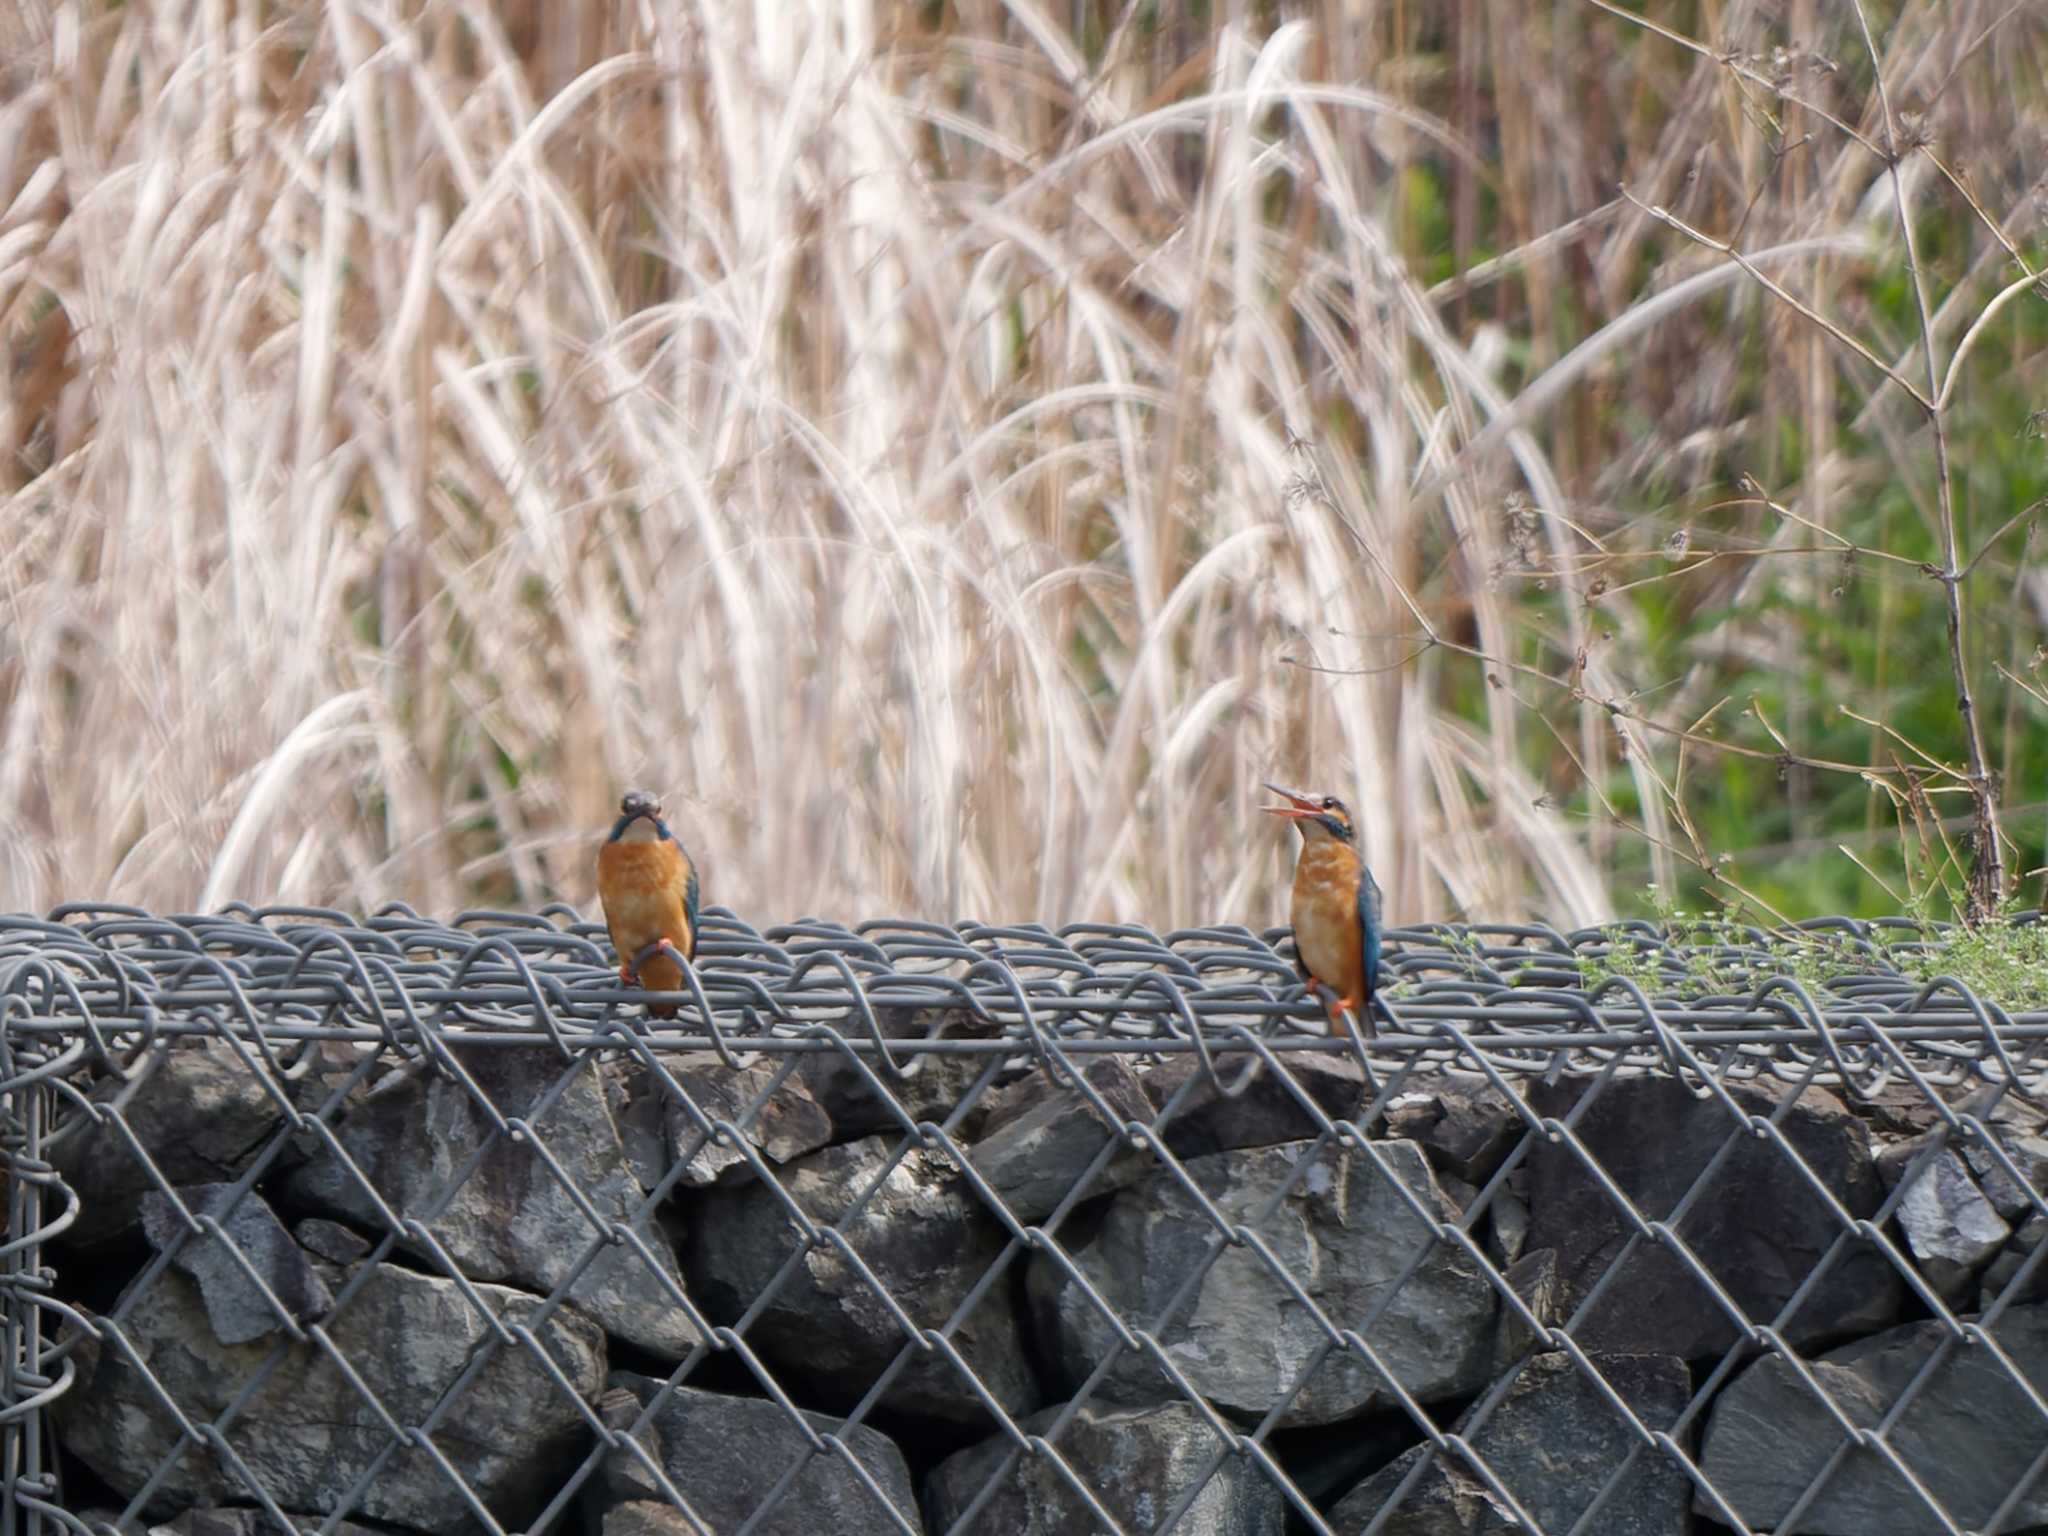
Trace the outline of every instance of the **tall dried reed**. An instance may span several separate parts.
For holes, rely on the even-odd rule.
[[[750,914],[1277,922],[1291,850],[1257,811],[1266,777],[1350,798],[1395,916],[1604,916],[1618,872],[1716,863],[1689,810],[1687,772],[1742,741],[1691,729],[1727,689],[1727,657],[1794,643],[1743,599],[1770,560],[1824,539],[1867,470],[1838,454],[1846,394],[1910,457],[1916,435],[1875,372],[1758,281],[1822,303],[1897,244],[1886,163],[1869,151],[1874,71],[1847,51],[1854,18],[1824,0],[1718,6],[1711,47],[1687,43],[1702,7],[1652,4],[1654,27],[1583,0],[1486,7],[1432,0],[1261,9],[1010,3],[622,7],[577,0],[120,5],[17,0],[0,41],[0,325],[13,365],[0,416],[0,905],[34,908],[87,895],[173,908],[245,899],[426,906],[590,898],[592,843],[623,785],[662,790],[717,899]],[[1878,47],[1889,89],[1984,150],[1974,194],[1998,223],[2041,168],[2014,133],[2040,103],[2040,7],[1901,0]],[[1945,348],[1999,282],[2004,252],[1982,230],[1945,250],[1955,307],[1932,321]],[[1683,673],[1647,675],[1643,629],[1675,607],[1687,623]],[[1796,472],[1774,484],[1769,412],[1802,424]],[[1872,342],[1902,372],[1918,335]],[[1911,190],[1955,200],[1921,158]]]

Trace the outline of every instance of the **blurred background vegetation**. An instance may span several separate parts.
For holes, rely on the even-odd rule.
[[[34,909],[86,895],[180,909],[241,897],[355,905],[590,902],[592,847],[622,786],[661,790],[716,899],[749,914],[1279,922],[1292,846],[1257,810],[1265,777],[1350,798],[1396,921],[1540,915],[1569,926],[1656,906],[1781,915],[1951,909],[1982,846],[1971,785],[1995,789],[2012,894],[2039,900],[2048,745],[2037,517],[2048,488],[2048,291],[2048,4],[1990,0],[1342,0],[1294,5],[984,3],[622,7],[582,0],[12,4],[0,21],[0,906]],[[1974,780],[1955,661],[1974,689],[1985,761]]]

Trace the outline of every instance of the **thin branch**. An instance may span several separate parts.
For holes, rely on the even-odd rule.
[[[2006,233],[2002,225],[1983,205],[1965,179],[1961,176],[1928,146],[1922,146],[1922,153],[1942,174],[1952,187],[1969,205],[1990,234],[2004,249],[2013,262],[2029,273],[2034,272],[2021,249]]]
[[[1889,775],[1905,771],[1899,768],[1814,757],[1794,750],[1766,720],[1762,722],[1779,746],[1777,752],[1725,741],[1661,721],[1614,699],[1590,693],[1572,679],[1559,677],[1531,664],[1497,656],[1448,638],[1427,627],[1429,639],[1414,654],[1437,648],[1477,661],[1483,665],[1522,675],[1566,694],[1576,701],[1593,704],[1614,718],[1637,724],[1662,736],[1728,755],[1860,776]],[[1382,674],[1388,667],[1339,667],[1305,663],[1293,658],[1281,657],[1281,663],[1331,676],[1368,676]],[[1488,677],[1498,687],[1499,679]]]
[[[1853,850],[1846,844],[1837,842],[1836,847],[1854,863],[1860,870],[1883,890],[1901,912],[1907,911],[1912,904],[1897,891]]]
[[[1837,552],[1902,564],[1920,570],[1924,563],[1906,556],[1858,544],[1842,535],[1813,521],[1772,499],[1752,477],[1745,477],[1761,504],[1781,517],[1822,536],[1834,539],[1839,547]]]
[[[2012,516],[1987,538],[1977,552],[1956,576],[1957,582],[1966,579],[1976,567],[1990,552],[2005,535],[2022,523],[2031,519],[2048,507],[2048,498],[2035,502]]]
[[[2039,685],[2017,675],[2000,663],[1993,662],[1994,670],[2045,708],[2048,708],[2048,691],[2044,691]]]
[[[1873,68],[1873,79],[1883,121],[1886,166],[1916,302],[1928,378],[1927,395],[1921,402],[1929,417],[1935,456],[1939,530],[1942,544],[1945,612],[1950,661],[1957,692],[1957,708],[1962,720],[1971,786],[1980,823],[1976,835],[1976,863],[1969,876],[1967,915],[1976,919],[1991,914],[2003,899],[2005,880],[1996,795],[1985,752],[1965,646],[1965,614],[1957,564],[1958,540],[1957,518],[1942,402],[1947,398],[1935,352],[1934,320],[1914,226],[1901,174],[1897,127],[1884,76],[1884,63],[1873,35],[1863,0],[1850,0]]]
[[[1624,10],[1609,0],[1586,0],[1595,8],[1654,34],[1678,46],[1721,65],[1739,78],[1756,85],[1828,123],[1850,139],[1877,154],[1878,148],[1852,125],[1740,61],[1736,55],[1712,49],[1695,39],[1657,24],[1645,17]]]
[[[1853,335],[1769,277],[1738,247],[1708,235],[1662,207],[1643,203],[1624,187],[1623,195],[1650,217],[1675,230],[1704,247],[1725,256],[1771,294],[1859,356],[1901,388],[1924,409],[1931,409],[1931,399]]]
[[[1920,758],[1931,768],[1948,777],[1959,779],[1963,777],[1956,769],[1934,757],[1893,727],[1874,718],[1864,715],[1845,704],[1837,706],[1842,714],[1890,738],[1911,753]]]
[[[1960,373],[1961,364],[1993,318],[2010,302],[2021,295],[2040,288],[2043,280],[2040,275],[2030,272],[2015,280],[1997,294],[1976,317],[1959,342],[1950,360],[1946,378],[1942,381],[1933,409],[1938,412],[1946,408]]]

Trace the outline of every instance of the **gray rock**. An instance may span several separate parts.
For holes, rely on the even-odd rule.
[[[2001,1297],[2048,1233],[2048,1218],[2037,1213],[2027,1218],[1985,1270],[1981,1280],[1979,1310],[1986,1310]],[[2035,1265],[2009,1300],[2011,1304],[2028,1303],[2048,1298],[2048,1257]]]
[[[2035,1198],[2048,1187],[2048,1139],[2033,1135],[2005,1133],[1999,1137],[2001,1147],[2022,1177],[2017,1182],[1988,1147],[1973,1139],[1962,1147],[1963,1155],[1984,1194],[1999,1215],[2012,1224],[2040,1214]]]
[[[1116,1118],[1114,1126],[1104,1121],[1086,1096],[1074,1085],[1057,1083],[1049,1072],[1036,1072],[1013,1086],[990,1094],[989,1114],[980,1139],[968,1150],[970,1161],[1020,1223],[1035,1224],[1049,1216],[1126,1122],[1149,1123],[1154,1112],[1136,1073],[1120,1055],[1083,1059],[1085,1076]],[[1085,1196],[1107,1195],[1157,1166],[1148,1150],[1126,1145],[1091,1182]]]
[[[1341,1496],[1358,1485],[1362,1478],[1422,1441],[1421,1432],[1405,1413],[1395,1410],[1348,1421],[1337,1429],[1322,1427],[1290,1432],[1268,1443],[1298,1491],[1324,1512]]]
[[[1925,1163],[1902,1171],[1902,1177],[1910,1179],[1894,1213],[1921,1274],[1944,1300],[1958,1304],[1974,1293],[1974,1278],[2011,1235],[2011,1230],[1981,1191],[1961,1156],[1946,1146]]]
[[[481,1146],[495,1135],[491,1120],[461,1083],[435,1072],[411,1071],[392,1075],[377,1085],[336,1129],[337,1139],[383,1199],[399,1214],[422,1219],[467,1278],[547,1292],[564,1280],[599,1234],[542,1158],[529,1146],[498,1136],[439,1216],[428,1217]],[[534,1129],[552,1157],[603,1218],[628,1223],[645,1199],[594,1071],[585,1065],[539,1118]],[[570,1297],[618,1338],[665,1358],[680,1359],[698,1340],[693,1328],[633,1246],[606,1244],[572,1286]],[[526,1117],[569,1066],[550,1051],[452,1046],[472,1081],[505,1117]],[[323,1155],[289,1174],[285,1190],[297,1201],[379,1231],[382,1224],[369,1197],[336,1158]],[[634,1227],[664,1278],[681,1285],[674,1253],[659,1224],[650,1218]],[[426,1254],[425,1246],[401,1237],[407,1252]]]
[[[1923,1134],[1904,1140],[1889,1140],[1878,1145],[1874,1154],[1874,1160],[1884,1191],[1888,1195],[1896,1188],[1908,1166],[1931,1144],[1932,1136]]]
[[[1561,1308],[1562,1284],[1555,1249],[1542,1249],[1529,1252],[1503,1272],[1502,1278],[1545,1328],[1555,1328],[1567,1320]],[[1500,1310],[1500,1326],[1493,1373],[1497,1375],[1537,1348],[1547,1351],[1551,1346],[1537,1335],[1513,1308],[1503,1303]]]
[[[652,1469],[635,1454],[622,1449],[606,1457],[599,1469],[600,1506],[640,1500],[665,1501],[666,1495]],[[642,1399],[630,1388],[616,1384],[606,1387],[597,1404],[598,1416],[607,1429],[619,1435],[632,1432],[642,1410]],[[665,1465],[665,1452],[656,1423],[650,1422],[639,1429],[636,1442],[655,1466]],[[623,1373],[614,1372],[612,1379],[615,1384]]]
[[[330,1511],[392,1441],[377,1413],[321,1349],[310,1343],[291,1347],[226,1431],[226,1440],[272,1497],[285,1509]],[[586,1444],[587,1426],[579,1409],[525,1349],[501,1346],[455,1400],[433,1434],[433,1442],[505,1528],[519,1530],[560,1484]],[[489,1330],[454,1282],[380,1265],[325,1325],[336,1348],[400,1425],[419,1425],[463,1373]],[[179,1429],[120,1348],[86,1338],[75,1343],[79,1377],[52,1410],[60,1443],[127,1499],[184,1443]],[[123,1330],[134,1351],[185,1413],[202,1422],[217,1417],[275,1350],[273,1341],[224,1345],[214,1340],[197,1287],[176,1270],[166,1270],[128,1312]],[[350,1514],[434,1530],[468,1529],[472,1518],[454,1486],[423,1450],[393,1451]],[[606,1369],[604,1338],[595,1324],[572,1308],[560,1308],[543,1324],[530,1296],[484,1284],[476,1291],[501,1317],[531,1327],[572,1389],[594,1399]],[[188,1446],[158,1484],[148,1510],[154,1515],[251,1496],[238,1476],[210,1455]]]
[[[369,1042],[325,1040],[309,1043],[295,1061],[294,1075],[280,1083],[297,1109],[314,1115],[327,1108],[340,1096],[339,1108],[358,1100],[390,1066],[380,1046]],[[317,1137],[297,1132],[295,1141],[305,1154],[316,1152],[320,1146]]]
[[[295,1061],[294,1075],[278,1083],[296,1108],[305,1115],[321,1117],[332,1126],[365,1098],[379,1079],[405,1069],[383,1053],[381,1046],[361,1041],[313,1041]],[[286,1174],[313,1158],[325,1155],[325,1145],[319,1133],[309,1126],[290,1133],[287,1146],[271,1169],[273,1175]]]
[[[1475,1391],[1488,1377],[1498,1299],[1474,1262],[1439,1242],[1397,1292],[1395,1281],[1433,1236],[1393,1179],[1446,1219],[1453,1214],[1413,1142],[1373,1143],[1395,1176],[1389,1179],[1366,1153],[1328,1146],[1256,1231],[1295,1281],[1337,1326],[1358,1328],[1410,1394],[1430,1402]],[[1324,1336],[1252,1246],[1226,1247],[1173,1317],[1155,1326],[1161,1310],[1208,1254],[1214,1225],[1176,1178],[1162,1171],[1111,1198],[1095,1233],[1066,1246],[1078,1269],[1131,1327],[1151,1330],[1176,1365],[1211,1401],[1238,1412],[1261,1416],[1288,1396]],[[1042,1340],[1067,1381],[1078,1384],[1116,1347],[1116,1335],[1080,1287],[1042,1256],[1033,1259],[1028,1281]],[[1186,1172],[1228,1223],[1249,1223],[1274,1196],[1313,1144],[1299,1143],[1187,1159]],[[1363,1359],[1336,1354],[1326,1357],[1283,1413],[1283,1426],[1349,1418],[1386,1399],[1378,1375]],[[1125,1350],[1099,1389],[1110,1401],[1137,1404],[1172,1398],[1178,1391],[1149,1360]],[[1368,1330],[1366,1320],[1384,1301],[1386,1308]]]
[[[607,1064],[607,1092],[643,1188],[655,1189],[675,1159],[689,1153],[679,1184],[703,1188],[735,1170],[751,1176],[742,1152],[705,1132],[705,1127],[722,1119],[736,1124],[751,1108],[753,1115],[744,1128],[748,1141],[776,1166],[828,1144],[834,1136],[832,1123],[798,1074],[783,1075],[779,1064],[761,1063],[738,1069],[726,1067],[713,1052],[665,1056],[662,1062],[696,1111],[675,1097],[637,1057]]]
[[[323,1218],[309,1217],[296,1222],[292,1229],[296,1241],[305,1252],[338,1265],[351,1265],[367,1257],[373,1246],[369,1239],[346,1225]]]
[[[1705,1269],[1753,1322],[1773,1322],[1842,1230],[1834,1215],[1769,1141],[1756,1138],[1714,1098],[1698,1099],[1676,1079],[1644,1075],[1611,1078],[1575,1124],[1576,1139],[1645,1218],[1667,1219],[1732,1136],[1739,1138],[1678,1225],[1678,1233]],[[1738,1328],[1675,1251],[1645,1241],[1573,1332],[1585,1349],[1620,1353],[1673,1353],[1692,1361],[1720,1354],[1736,1340]],[[1530,1247],[1558,1250],[1566,1313],[1575,1312],[1614,1262],[1635,1226],[1567,1146],[1545,1140],[1530,1151]],[[1851,1217],[1869,1217],[1882,1203],[1866,1127],[1824,1090],[1809,1088],[1779,1122],[1779,1131]],[[1884,1326],[1899,1316],[1904,1284],[1881,1252],[1861,1242],[1840,1256],[1784,1328],[1795,1348]],[[1565,1118],[1590,1086],[1584,1078],[1530,1085],[1529,1102],[1543,1116]],[[1779,1105],[1779,1093],[1731,1083],[1728,1091],[1744,1114],[1770,1115]]]
[[[131,1081],[105,1080],[91,1094],[96,1103],[118,1109],[130,1132],[172,1186],[232,1182],[247,1170],[283,1123],[283,1112],[256,1075],[226,1043],[208,1041],[157,1048],[136,1068]],[[52,1163],[81,1199],[78,1217],[65,1241],[90,1246],[115,1235],[135,1222],[142,1194],[159,1186],[129,1148],[125,1138],[80,1116],[72,1121],[50,1150]]]
[[[1482,1075],[1448,1073],[1429,1079],[1429,1090],[1402,1094],[1390,1106],[1386,1117],[1389,1137],[1416,1140],[1440,1175],[1448,1174],[1480,1187],[1488,1181],[1528,1128],[1509,1100]]]
[[[1896,1137],[1917,1136],[1939,1122],[1939,1117],[1918,1085],[1909,1080],[1887,1080],[1876,1092],[1858,1095],[1857,1106],[1859,1111],[1888,1141]]]
[[[875,1053],[862,1053],[863,1063],[912,1123],[944,1122],[990,1066],[989,1057],[976,1055],[902,1055],[903,1069],[892,1072]],[[877,1133],[901,1134],[904,1120],[870,1085],[867,1075],[838,1051],[807,1055],[796,1074],[828,1116],[837,1137],[852,1138]],[[999,1032],[1000,1028],[962,1008],[875,1005],[874,1012],[884,1039],[985,1038]],[[957,1137],[971,1139],[978,1134],[983,1111],[973,1108],[956,1129]],[[856,1017],[839,1020],[838,1031],[852,1042],[867,1039],[865,1027]]]
[[[673,1148],[667,1133],[665,1098],[655,1077],[636,1057],[603,1062],[600,1067],[606,1102],[621,1138],[622,1149],[643,1191],[651,1192],[661,1183],[673,1161]],[[670,1055],[665,1062],[672,1067],[678,1058]]]
[[[1355,1062],[1344,1056],[1292,1053],[1282,1058],[1290,1084],[1258,1062],[1248,1069],[1241,1060],[1226,1059],[1218,1068],[1225,1087],[1233,1087],[1249,1069],[1251,1080],[1236,1096],[1223,1096],[1201,1076],[1199,1060],[1190,1053],[1172,1056],[1143,1073],[1142,1080],[1152,1103],[1164,1110],[1184,1088],[1188,1089],[1162,1131],[1167,1146],[1178,1158],[1196,1157],[1229,1150],[1272,1146],[1312,1138],[1320,1131],[1295,1094],[1297,1087],[1330,1118],[1351,1118],[1359,1112],[1365,1090],[1364,1076]]]
[[[1476,1202],[1479,1192],[1476,1187],[1455,1175],[1437,1170],[1435,1175],[1438,1188],[1460,1217]]]
[[[606,1510],[601,1519],[599,1536],[701,1536],[702,1526],[693,1525],[676,1507],[665,1502],[642,1500],[619,1504]],[[724,1528],[712,1525],[714,1531]]]
[[[919,1328],[941,1328],[1006,1247],[1007,1234],[946,1156],[913,1149],[893,1167],[855,1221],[846,1218],[891,1159],[897,1139],[871,1137],[799,1157],[779,1171],[779,1186],[820,1228],[843,1224],[848,1244]],[[822,1242],[804,1255],[748,1329],[748,1343],[778,1368],[795,1372],[817,1401],[850,1407],[910,1342],[895,1313],[836,1248]],[[802,1243],[776,1194],[757,1182],[703,1191],[689,1232],[690,1289],[713,1317],[734,1322],[764,1293]],[[1038,1397],[1007,1282],[994,1285],[952,1335],[953,1344],[1008,1413],[1030,1411]],[[891,1408],[959,1423],[980,1423],[985,1413],[970,1387],[937,1351],[913,1360],[896,1376],[884,1400]]]
[[[1924,1088],[1909,1079],[1894,1078],[1873,1094],[1859,1095],[1854,1110],[1888,1136],[1914,1137],[1943,1123],[1943,1107],[1931,1102]],[[2001,1136],[2048,1134],[2048,1114],[2019,1096],[2005,1091],[1998,1084],[1986,1084],[1959,1101],[1950,1099],[1945,1106],[1948,1112],[1978,1114]]]
[[[2048,1425],[1990,1350],[1964,1345],[1952,1350],[1886,1434],[1891,1448],[1960,1529],[1981,1529],[2048,1444]],[[1702,1472],[1751,1529],[1779,1524],[1843,1440],[1837,1420],[1781,1358],[1771,1356],[1752,1364],[1719,1394],[1712,1409],[1701,1455]],[[1945,1332],[1940,1322],[1904,1325],[1830,1351],[1807,1367],[1844,1416],[1860,1427],[1875,1427],[1934,1355]],[[1800,1520],[1799,1531],[1817,1536],[1930,1536],[1944,1528],[1911,1487],[1876,1453],[1853,1448]],[[2010,1308],[1990,1331],[2036,1394],[2048,1391],[2048,1307]],[[2048,1522],[2048,1482],[2036,1479],[2000,1529],[2018,1531]]]
[[[713,1531],[735,1530],[754,1515],[784,1475],[810,1450],[807,1438],[779,1405],[764,1399],[734,1397],[680,1386],[668,1389],[640,1438],[697,1517]],[[897,1523],[851,1468],[830,1452],[811,1456],[774,1508],[751,1528],[763,1536],[810,1536],[826,1532],[850,1536],[897,1531]],[[846,1430],[829,1415],[805,1412],[803,1418],[818,1434],[838,1434],[895,1508],[914,1528],[920,1525],[917,1502],[905,1459],[893,1440],[864,1424]],[[606,1459],[606,1485],[624,1490],[648,1489],[637,1497],[673,1514],[664,1493],[630,1453],[616,1452]],[[610,1382],[641,1408],[663,1390],[663,1383],[634,1373],[614,1372]],[[604,1529],[614,1529],[608,1513]]]
[[[1567,1355],[1551,1354],[1534,1357],[1497,1407],[1469,1437],[1475,1453],[1546,1533],[1571,1531],[1637,1443],[1632,1431]],[[1485,1483],[1464,1465],[1438,1457],[1380,1528],[1389,1536],[1489,1536],[1522,1529]],[[1680,1466],[1657,1451],[1644,1451],[1602,1504],[1589,1529],[1635,1536],[1685,1535],[1689,1530],[1690,1480]],[[1605,1383],[1650,1429],[1669,1430],[1692,1395],[1688,1369],[1677,1357],[1599,1354],[1590,1357]],[[1328,1524],[1342,1536],[1363,1531],[1427,1450],[1418,1445],[1367,1479],[1330,1509]]]
[[[223,1344],[247,1343],[281,1329],[284,1320],[220,1240],[210,1234],[189,1234],[168,1195],[154,1190],[142,1196],[141,1219],[147,1241],[160,1252],[179,1242],[171,1263],[197,1283],[214,1336]],[[332,1293],[266,1202],[252,1190],[229,1205],[234,1185],[186,1185],[176,1192],[194,1218],[211,1217],[295,1323],[323,1315],[332,1306]]]
[[[1531,1217],[1527,1202],[1509,1183],[1497,1190],[1488,1208],[1491,1218],[1492,1246],[1494,1255],[1499,1262],[1512,1264],[1525,1250]]]
[[[277,1536],[277,1530],[264,1511],[255,1508],[226,1507],[187,1510],[171,1520],[146,1526],[148,1536]],[[383,1536],[373,1528],[345,1520],[336,1525],[335,1536]],[[325,1518],[319,1513],[287,1511],[294,1514],[302,1533],[317,1530]],[[113,1523],[113,1512],[109,1512],[104,1523]]]
[[[1285,1498],[1251,1461],[1230,1456],[1208,1471],[1225,1445],[1204,1419],[1187,1403],[1121,1411],[1085,1404],[1054,1443],[1061,1457],[1124,1531],[1153,1531],[1206,1471],[1210,1476],[1172,1529],[1176,1536],[1280,1536],[1285,1527]],[[1012,1442],[999,1436],[953,1454],[934,1470],[926,1488],[933,1530],[948,1530],[992,1478],[1000,1478],[997,1490],[980,1512],[973,1530],[1012,1536],[1095,1536],[1103,1527],[1047,1457],[1024,1456],[1001,1468]],[[1041,1435],[1062,1410],[1050,1407],[1024,1420],[1024,1433]]]
[[[299,1247],[313,1271],[331,1292],[337,1291],[345,1284],[348,1271],[371,1251],[373,1244],[344,1224],[310,1216],[296,1223],[292,1230]]]

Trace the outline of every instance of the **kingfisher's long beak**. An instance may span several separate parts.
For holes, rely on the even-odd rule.
[[[1263,787],[1293,803],[1288,806],[1270,806],[1263,809],[1269,814],[1292,819],[1308,819],[1321,814],[1321,806],[1314,800],[1266,781]]]

